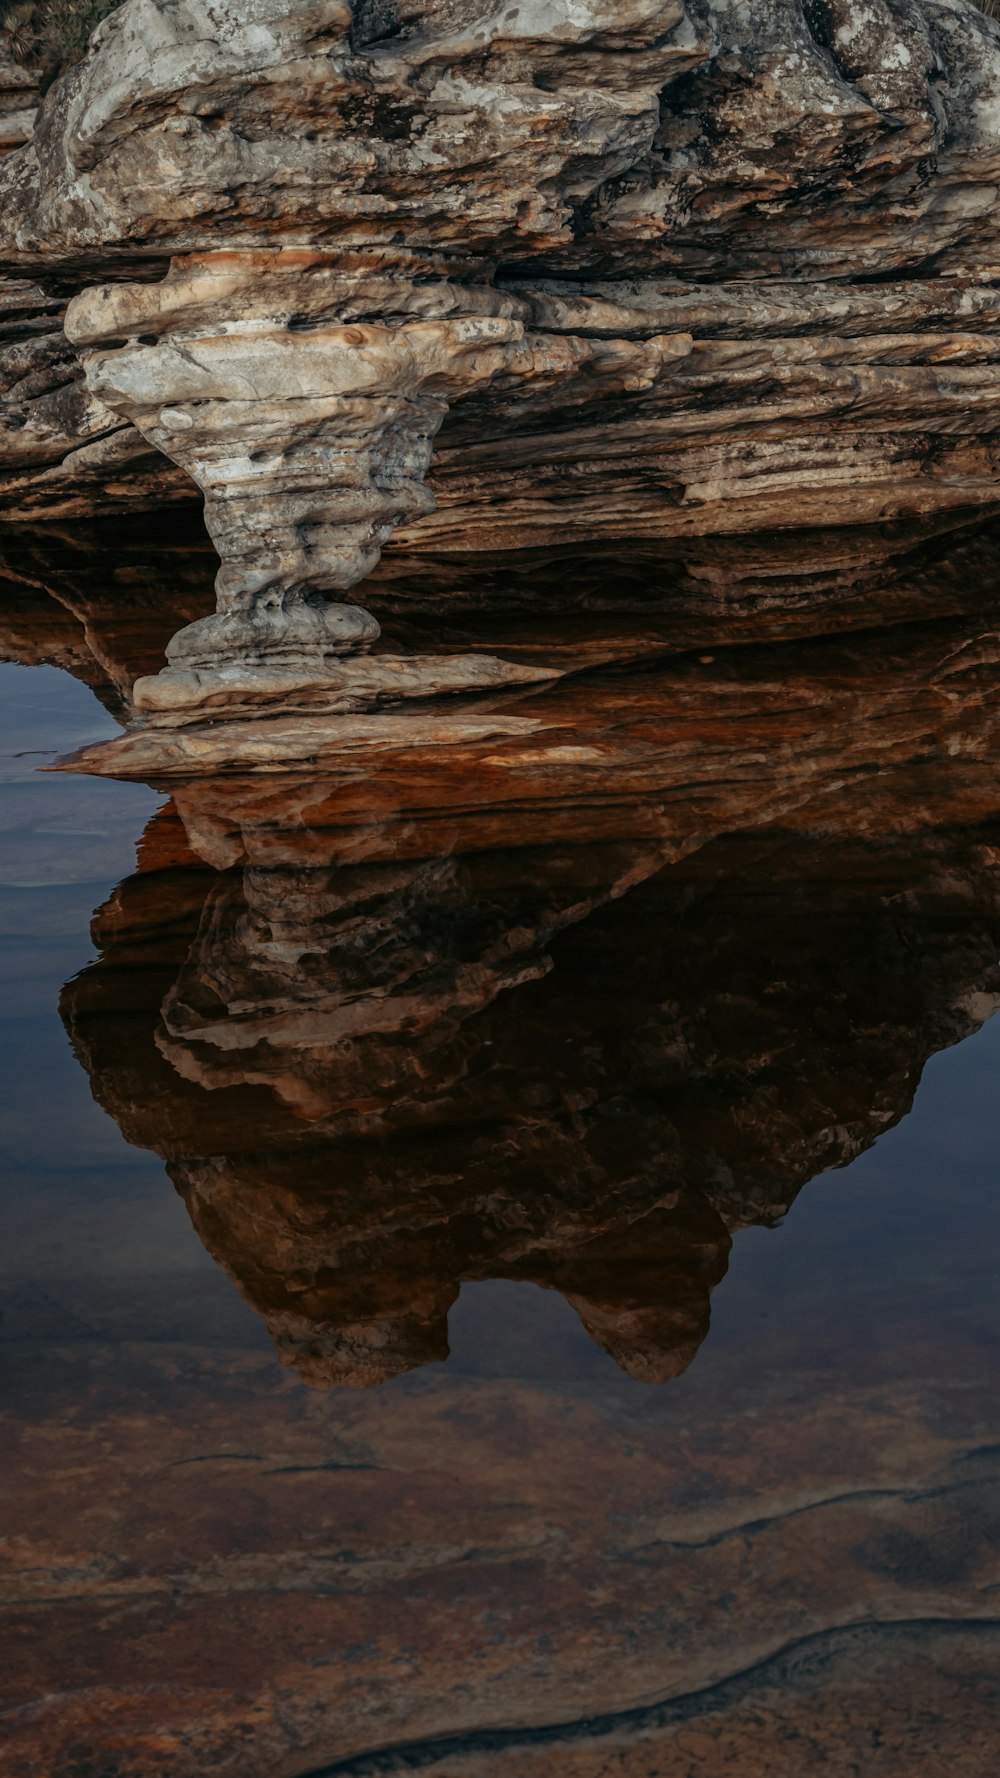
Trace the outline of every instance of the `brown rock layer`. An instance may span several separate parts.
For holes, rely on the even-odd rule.
[[[90,399],[119,420],[80,449],[110,498],[104,454],[131,453],[138,433],[203,489],[209,530],[220,552],[219,619],[176,641],[163,685],[144,687],[139,702],[165,724],[187,723],[199,702],[218,718],[233,674],[237,718],[252,699],[279,712],[297,689],[319,707],[378,706],[387,688],[330,661],[371,641],[372,626],[324,605],[370,572],[394,529],[409,547],[466,554],[947,515],[997,503],[997,186],[1000,28],[958,0],[776,0],[761,14],[729,0],[599,0],[578,8],[343,4],[182,7],[130,0],[97,31],[88,58],[47,95],[35,136],[0,169],[0,250],[9,269],[77,288],[65,325],[84,362]],[[430,659],[409,670],[424,697],[458,686],[463,668]],[[502,677],[467,667],[468,691]]]
[[[68,990],[67,1015],[100,1097],[133,1140],[164,1153],[204,1240],[265,1315],[282,1352],[316,1381],[373,1382],[447,1351],[446,1314],[463,1278],[512,1277],[560,1289],[632,1375],[661,1380],[688,1362],[707,1325],[709,1288],[722,1276],[731,1226],[780,1215],[815,1172],[846,1163],[908,1109],[925,1057],[976,1027],[996,1006],[996,639],[981,598],[994,540],[973,531],[961,555],[934,566],[935,541],[857,572],[882,576],[911,619],[885,631],[695,653],[706,619],[695,598],[660,631],[658,664],[634,670],[634,641],[618,636],[619,664],[534,695],[529,736],[496,734],[425,754],[384,746],[316,776],[191,778],[174,784],[177,817],[157,817],[143,845],[143,870],[118,891],[94,927],[103,960]],[[743,565],[743,597],[773,596],[753,618],[783,631],[801,620],[794,598],[776,599],[783,561],[755,550]],[[843,564],[827,566],[833,623],[851,612]]]

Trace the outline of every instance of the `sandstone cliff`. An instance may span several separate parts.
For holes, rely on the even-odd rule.
[[[203,489],[208,528],[221,556],[219,614],[174,641],[171,669],[140,688],[136,704],[155,723],[184,726],[233,692],[232,714],[283,706],[304,686],[312,708],[334,712],[511,681],[503,662],[364,659],[378,627],[354,607],[328,605],[371,571],[384,544],[444,554],[582,547],[598,539],[662,539],[955,513],[995,504],[998,398],[997,295],[1000,27],[961,0],[782,0],[757,10],[725,0],[594,0],[588,6],[391,3],[229,5],[130,0],[97,30],[88,57],[47,94],[32,138],[0,166],[0,256],[9,273],[74,295],[65,323],[88,380],[70,384],[87,440],[43,472],[60,500],[79,467],[101,499],[149,498],[149,447]]]

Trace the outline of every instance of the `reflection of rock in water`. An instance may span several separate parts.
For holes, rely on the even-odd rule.
[[[995,525],[945,525],[939,520],[749,538],[671,540],[655,548],[568,550],[474,559],[393,553],[366,586],[366,600],[410,653],[502,653],[527,668],[544,667],[576,679],[589,669],[674,663],[678,681],[665,688],[672,707],[686,710],[694,655],[719,651],[720,696],[748,669],[759,677],[761,660],[742,654],[748,641],[759,649],[800,637],[866,632],[874,622],[898,628],[918,622],[979,622],[996,580],[1000,532]],[[160,668],[167,637],[211,608],[214,557],[194,518],[179,517],[157,527],[121,521],[75,525],[71,533],[7,529],[0,572],[0,657],[23,661],[54,660],[85,680],[116,714],[128,715],[131,682]],[[488,758],[495,738],[538,736],[549,745],[553,729],[588,725],[590,705],[565,704],[562,684],[546,693],[509,689],[472,708],[463,699],[430,700],[421,718],[438,729],[439,755],[462,751],[469,741],[462,719],[485,727]],[[85,768],[131,776],[212,771],[226,763],[223,731],[197,723],[178,740],[139,731],[111,750],[88,749]],[[278,765],[324,757],[340,764],[345,742],[358,751],[363,723],[299,714],[277,752]],[[255,744],[276,734],[274,721],[245,724],[239,758],[252,763]],[[375,724],[369,746],[399,746],[393,723]]]
[[[101,961],[67,989],[66,1013],[98,1094],[131,1139],[164,1154],[204,1241],[267,1320],[283,1354],[314,1381],[370,1383],[446,1353],[448,1312],[463,1279],[507,1276],[561,1290],[599,1343],[634,1375],[659,1380],[684,1368],[708,1328],[709,1292],[724,1272],[732,1227],[778,1216],[815,1172],[846,1161],[906,1110],[925,1058],[987,1017],[996,985],[993,865],[998,648],[987,595],[998,546],[988,528],[949,542],[888,530],[812,541],[796,572],[784,544],[699,545],[668,560],[578,564],[579,664],[606,663],[518,704],[537,731],[422,752],[410,747],[293,777],[204,777],[176,786],[177,816],[157,817],[144,839],[140,869],[97,916]],[[7,571],[23,592],[6,648],[16,658],[58,658],[113,702],[207,588],[205,548],[183,538],[150,580],[140,539],[121,534],[113,587],[86,540],[11,540]],[[506,648],[541,649],[566,562],[527,581],[508,565]],[[374,582],[417,629],[426,618],[429,570],[393,556]],[[460,648],[482,620],[454,579],[440,588]],[[864,610],[891,596],[896,625],[865,632]],[[648,626],[646,640],[610,609],[615,591]],[[733,647],[750,615],[759,638],[765,613],[770,643]],[[489,626],[504,602],[491,585]]]
[[[183,511],[155,529],[148,520],[80,523],[60,529],[3,528],[0,562],[0,658],[29,665],[47,663],[60,666],[88,684],[115,717],[125,716],[135,676],[159,668],[166,643],[179,622],[192,621],[211,607],[214,558],[197,514]]]
[[[266,1316],[281,1349],[311,1381],[368,1384],[447,1353],[446,1317],[463,1278],[507,1276],[553,1286],[569,1297],[596,1338],[635,1374],[658,1380],[684,1367],[707,1329],[709,1288],[724,1271],[729,1234],[702,1197],[660,1172],[659,1133],[610,1102],[601,1078],[574,1083],[577,1043],[572,1029],[550,1039],[522,992],[549,971],[551,937],[657,865],[654,851],[622,846],[531,848],[442,860],[303,869],[293,864],[294,832],[276,869],[144,872],[122,887],[98,921],[103,960],[67,991],[72,1030],[102,1096],[131,1138],[163,1151],[204,1240]],[[545,1067],[550,1041],[566,1052]]]
[[[986,568],[957,553],[937,615],[979,606],[975,621],[920,622],[840,640],[663,660],[641,672],[592,675],[560,688],[566,726],[553,747],[486,746],[250,782],[212,777],[177,787],[177,810],[149,825],[138,868],[97,917],[101,960],[66,990],[66,1014],[99,1096],[130,1137],[165,1153],[202,1236],[303,1374],[370,1382],[442,1351],[447,1306],[461,1277],[528,1277],[567,1293],[599,1339],[638,1374],[668,1376],[691,1356],[733,1226],[778,1217],[814,1170],[846,1160],[906,1110],[925,1057],[989,1015],[998,989],[996,661]],[[8,1608],[13,1737],[26,1770],[149,1773],[434,1769],[453,1778],[685,1772],[803,1774],[802,1753],[910,1778],[926,1763],[991,1778],[997,1636],[982,1607],[994,1581],[997,1408],[976,1266],[962,1252],[989,1199],[966,1190],[951,1228],[929,1212],[928,1181],[875,1168],[849,1261],[831,1257],[830,1223],[736,1252],[732,1327],[703,1357],[695,1386],[643,1392],[585,1346],[526,1354],[524,1335],[568,1320],[539,1297],[512,1350],[484,1351],[507,1296],[496,1292],[461,1338],[472,1367],[435,1367],[384,1392],[315,1398],[241,1336],[237,1303],[221,1339],[209,1277],[195,1307],[176,1274],[107,1291],[79,1339],[30,1331],[8,1360],[27,1367],[11,1427],[23,1601]],[[66,1623],[53,1696],[51,1642],[38,1642],[39,1598]],[[108,658],[125,658],[109,620]]]
[[[595,1339],[635,1377],[659,1382],[685,1368],[708,1328],[709,1292],[724,1273],[732,1226],[779,1216],[813,1174],[851,1159],[907,1110],[927,1056],[977,1027],[999,996],[1000,888],[993,863],[1000,829],[873,838],[850,833],[860,814],[887,828],[894,801],[886,794],[824,817],[835,836],[773,828],[720,840],[665,869],[654,845],[557,844],[428,860],[303,867],[297,857],[323,849],[319,830],[261,830],[271,862],[208,873],[183,851],[171,818],[157,818],[146,841],[149,867],[123,885],[96,921],[102,959],[67,989],[65,1013],[98,1095],[132,1140],[162,1152],[204,1242],[266,1319],[283,1357],[312,1382],[366,1385],[447,1354],[446,1314],[466,1278],[524,1279],[562,1291]]]

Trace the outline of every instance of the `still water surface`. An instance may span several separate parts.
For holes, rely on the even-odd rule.
[[[36,773],[47,758],[116,730],[89,690],[53,667],[1,665],[0,899],[5,1628],[5,1758],[18,1778],[429,1772],[453,1778],[724,1778],[995,1773],[1000,1747],[999,1147],[1000,825],[978,796],[974,829],[892,839],[779,827],[715,838],[666,866],[647,840],[517,838],[426,858],[402,815],[398,837],[348,845],[318,786],[265,804],[214,786],[169,803],[148,787]]]

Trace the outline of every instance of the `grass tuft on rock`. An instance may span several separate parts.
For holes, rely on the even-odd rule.
[[[120,4],[122,0],[0,0],[0,54],[36,73],[43,88],[82,58],[94,28]]]

